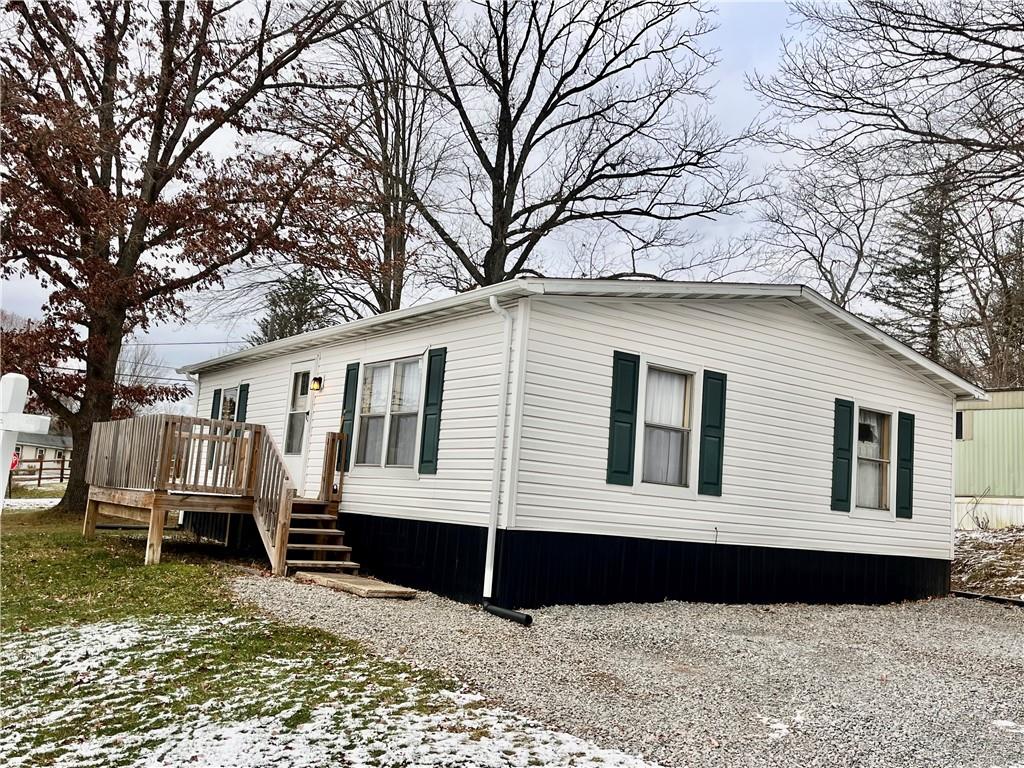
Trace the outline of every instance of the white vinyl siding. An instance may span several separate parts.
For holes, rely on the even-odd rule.
[[[516,318],[509,381],[500,383],[502,320],[484,307],[454,317],[202,375],[197,414],[209,415],[213,390],[249,381],[248,421],[266,424],[280,447],[283,443],[292,364],[317,358],[313,375],[324,377],[323,391],[311,396],[310,434],[303,493],[317,493],[326,432],[339,430],[346,365],[359,361],[361,382],[367,365],[423,357],[431,347],[448,347],[437,475],[419,475],[413,467],[353,466],[345,483],[341,511],[485,526],[491,494],[499,386],[508,388],[500,526],[702,542],[947,558],[951,556],[953,397],[785,299],[596,299],[538,296],[507,305]],[[638,462],[634,487],[608,486],[606,479],[612,353],[617,349],[640,354],[646,366],[690,372],[690,488],[643,482]],[[830,511],[833,411],[836,397],[891,415],[903,411],[916,414],[913,520]],[[703,369],[728,374],[722,497],[701,496],[694,489]],[[646,408],[638,413],[638,443],[642,441]]]
[[[447,347],[437,475],[418,475],[418,452],[411,467],[353,465],[345,480],[341,512],[346,512],[477,525],[486,525],[491,486],[501,359],[501,319],[485,308],[464,315],[444,321],[418,323],[415,327],[376,335],[361,340],[298,352],[275,359],[202,374],[197,414],[209,416],[213,390],[245,381],[250,382],[247,421],[266,424],[279,447],[283,445],[291,365],[318,356],[314,375],[323,378],[323,391],[310,394],[309,444],[301,495],[316,496],[319,486],[326,432],[339,431],[346,365],[358,361],[362,380],[366,365],[413,358],[423,361],[430,347]]]
[[[533,298],[526,365],[514,527],[535,530],[570,531],[705,542],[950,558],[952,397],[784,300],[591,300],[575,298]],[[687,490],[642,482],[627,488],[605,483],[613,350],[623,350],[667,361],[675,360],[728,374],[722,497],[686,496]],[[913,520],[867,519],[830,510],[833,410],[836,397],[874,404],[892,413],[902,410],[917,414]],[[694,410],[699,410],[700,392],[694,392]]]

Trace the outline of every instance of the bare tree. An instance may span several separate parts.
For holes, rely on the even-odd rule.
[[[409,200],[450,253],[452,261],[440,268],[445,283],[457,290],[504,281],[529,270],[541,255],[541,244],[557,230],[564,239],[592,224],[608,226],[618,242],[602,242],[604,248],[620,247],[627,253],[685,242],[683,222],[729,214],[752,192],[737,152],[743,137],[724,135],[703,107],[709,96],[706,78],[716,59],[701,43],[712,27],[707,9],[694,0],[572,0],[555,4],[538,0],[484,0],[471,6],[421,2],[418,17],[430,41],[431,57],[407,59],[421,82],[440,98],[450,111],[458,155],[438,170],[444,181],[426,190],[402,183]]]
[[[1024,387],[1024,221],[1012,206],[996,207],[989,201],[975,200],[972,205],[961,205],[957,211],[962,253],[957,265],[960,274],[961,298],[949,311],[952,330],[952,348],[963,373],[990,387]]]
[[[321,163],[323,148],[302,152],[263,150],[249,139],[265,127],[261,109],[270,93],[304,84],[304,58],[351,21],[341,4],[320,0],[303,8],[262,3],[7,3],[5,20],[10,29],[0,49],[4,149],[3,275],[35,279],[50,292],[42,319],[27,330],[5,333],[5,357],[29,378],[33,399],[68,422],[76,441],[63,508],[79,513],[86,504],[85,468],[92,423],[185,392],[179,385],[127,387],[117,379],[117,364],[125,337],[159,322],[183,317],[183,293],[215,286],[229,267],[271,253],[279,258],[317,247],[309,232],[332,231],[332,220],[323,215],[350,206],[344,181]],[[222,156],[233,140],[243,145],[232,157]]]
[[[1024,203],[1024,0],[981,2],[974,0],[851,0],[837,4],[799,0],[790,5],[809,35],[785,45],[777,73],[753,76],[750,84],[776,108],[777,140],[818,156],[850,153],[884,163],[878,167],[888,176],[920,175],[953,160],[959,165],[966,193],[982,188],[992,198]]]
[[[885,225],[890,199],[886,185],[875,181],[860,163],[850,162],[842,166],[812,165],[789,171],[784,175],[784,183],[776,186],[760,207],[761,228],[754,237],[762,246],[764,260],[771,270],[789,277],[810,281],[839,306],[847,307],[866,291],[886,248]]]
[[[416,290],[411,287],[425,258],[434,253],[432,233],[417,222],[417,212],[405,192],[408,187],[426,195],[434,180],[447,144],[441,125],[446,109],[431,89],[423,86],[411,60],[424,67],[431,45],[424,28],[411,14],[408,2],[357,0],[348,7],[359,19],[327,42],[318,56],[307,64],[310,84],[282,94],[268,111],[270,128],[286,146],[331,147],[323,161],[350,180],[359,204],[335,215],[348,219],[336,244],[330,232],[318,232],[316,258],[294,263],[271,258],[246,265],[227,280],[227,293],[201,302],[205,314],[221,315],[239,310],[270,314],[281,291],[289,292],[299,280],[315,294],[318,314],[337,322],[398,309]],[[363,226],[362,247],[354,252],[348,247],[352,228]]]

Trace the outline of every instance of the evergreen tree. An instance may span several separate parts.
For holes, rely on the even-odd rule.
[[[265,314],[257,322],[257,331],[246,338],[254,346],[329,326],[336,321],[329,308],[322,300],[323,289],[310,268],[304,267],[281,282],[267,297]]]
[[[892,247],[877,274],[868,296],[892,310],[892,315],[881,322],[889,328],[896,337],[934,360],[941,362],[944,357],[949,326],[943,314],[947,301],[957,289],[956,278],[961,251],[958,242],[953,203],[956,189],[952,169],[948,167],[937,173],[915,197],[907,209],[899,213],[893,223]]]

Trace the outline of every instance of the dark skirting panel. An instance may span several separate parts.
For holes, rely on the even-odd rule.
[[[486,529],[481,527],[348,513],[341,513],[337,524],[345,533],[345,543],[352,547],[353,559],[360,564],[360,572],[400,585],[434,592],[460,601],[475,602],[481,598],[482,590]]]
[[[499,532],[494,603],[509,607],[528,608],[558,604],[599,604],[672,600],[737,603],[804,602],[827,603],[880,603],[945,595],[949,593],[950,562],[936,559],[655,540],[613,536],[511,530]]]
[[[947,560],[657,540],[590,534],[498,530],[493,603],[509,608],[529,608],[559,604],[600,604],[673,600],[732,603],[809,602],[818,603],[880,603],[947,595],[950,589],[950,564]],[[342,513],[338,521],[362,573],[405,586],[430,591],[461,601],[474,602],[481,600],[486,530],[481,527],[378,516]],[[259,555],[264,551],[253,521],[245,515],[235,516],[227,539],[231,550]],[[183,526],[206,539],[224,542],[227,515],[187,513]]]
[[[234,554],[257,558],[266,558],[266,552],[254,520],[251,515],[236,514],[232,515],[218,513],[185,511],[183,515],[181,528],[197,536],[200,540],[224,544],[227,550]]]

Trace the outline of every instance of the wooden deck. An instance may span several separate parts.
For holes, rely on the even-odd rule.
[[[335,431],[326,437],[324,472],[317,498],[297,498],[295,485],[286,468],[282,454],[263,425],[174,415],[154,414],[118,421],[94,424],[86,472],[90,490],[83,530],[86,537],[94,536],[98,515],[114,516],[149,524],[145,564],[159,563],[165,525],[170,511],[252,515],[275,575],[283,575],[296,568],[354,572],[358,567],[337,528],[336,519],[344,477],[338,457],[345,448],[345,436]]]

